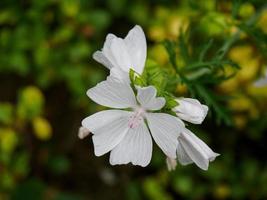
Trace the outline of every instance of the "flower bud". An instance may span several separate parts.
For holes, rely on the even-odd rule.
[[[205,118],[207,114],[208,110],[208,108],[206,105],[202,105],[198,100],[189,98],[177,98],[176,101],[180,104],[178,105],[172,109],[176,114],[177,116],[183,120],[196,124],[201,124]]]

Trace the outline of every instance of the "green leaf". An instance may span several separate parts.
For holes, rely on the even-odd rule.
[[[58,155],[51,155],[51,156],[48,161],[48,166],[52,172],[53,173],[59,175],[65,174],[69,169],[70,167],[70,163],[68,158],[64,156]]]
[[[145,193],[148,198],[152,200],[156,199],[159,200],[168,200],[172,199],[156,179],[152,178],[149,178],[144,181],[143,186]]]
[[[183,176],[179,176],[174,179],[174,182],[173,186],[175,190],[179,194],[184,194],[182,195],[188,194],[192,191],[193,187],[193,183],[191,179],[190,178],[190,177]]]
[[[30,170],[29,161],[29,154],[26,152],[20,152],[15,155],[13,160],[12,163],[12,172],[18,176],[23,177],[25,177],[28,173]]]
[[[7,124],[11,124],[13,120],[14,116],[13,115],[13,108],[12,104],[8,103],[0,103],[0,123]]]
[[[175,71],[179,69],[178,68],[176,61],[176,43],[172,41],[168,40],[165,40],[163,43],[163,44],[165,47],[168,53],[169,57],[169,59],[175,70]]]
[[[44,197],[45,187],[44,183],[37,179],[34,179],[34,178],[25,181],[18,185],[11,196],[11,199],[14,200],[21,200],[23,197],[23,199],[32,200],[43,199]]]
[[[146,63],[145,72],[146,81],[147,85],[154,85],[158,92],[159,97],[164,90],[165,92],[165,88],[167,84],[167,78],[168,78],[166,73],[158,64],[153,61],[150,61]]]

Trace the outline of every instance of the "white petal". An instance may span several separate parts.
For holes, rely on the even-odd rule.
[[[187,165],[193,163],[192,159],[191,159],[185,151],[178,138],[177,154],[178,161],[183,165]]]
[[[137,127],[133,129],[130,129],[121,142],[111,151],[110,158],[110,162],[112,165],[121,164],[126,164],[131,162],[134,165],[138,165],[144,167],[148,165],[151,159],[152,153],[152,140],[147,127],[144,122]]]
[[[102,51],[97,51],[93,54],[93,58],[97,61],[102,64],[109,69],[110,69],[117,65],[117,63],[115,61],[111,51],[110,48],[112,41],[112,40],[117,38],[116,36],[112,34],[108,34],[106,37],[106,38],[103,49]]]
[[[117,67],[113,67],[110,71],[110,75],[113,79],[114,78],[115,81],[123,83],[130,84],[130,82],[129,73],[126,72]]]
[[[108,34],[105,41],[102,51],[98,51],[94,53],[93,58],[105,66],[110,69],[115,68],[119,68],[128,73],[130,68],[132,68],[140,74],[143,72],[144,66],[145,64],[147,47],[144,32],[140,26],[136,26],[131,30],[130,30],[127,36],[123,39],[116,36],[112,34]]]
[[[159,110],[163,107],[164,107],[166,101],[165,100],[163,97],[156,97],[156,92],[157,94],[156,88],[153,86],[147,86],[149,87],[145,87],[141,88],[142,87],[137,87],[138,92],[137,93],[137,98],[138,102],[142,105],[142,107],[148,110]]]
[[[157,144],[168,157],[172,158],[176,158],[176,151],[178,140],[177,140],[179,135],[184,128],[184,125],[182,121],[175,117],[171,115],[163,113],[147,113],[146,116],[149,128],[153,138]]]
[[[109,69],[113,68],[113,65],[110,60],[106,57],[104,53],[100,51],[96,51],[93,55],[93,58],[97,61],[102,64]]]
[[[187,134],[189,134],[202,149],[205,153],[207,156],[209,160],[209,161],[213,161],[216,157],[220,155],[220,154],[214,152],[210,149],[206,143],[205,143],[193,133],[191,131],[187,130]]]
[[[179,140],[180,143],[182,147],[186,153],[190,158],[193,162],[195,162],[197,166],[204,170],[207,170],[209,165],[209,162],[214,160],[216,156],[220,155],[216,153],[215,153],[202,141],[197,137],[190,131],[188,129],[184,129],[186,130],[180,135]]]
[[[89,116],[82,120],[82,127],[84,127],[94,134],[95,134],[95,131],[104,126],[114,121],[123,116],[128,116],[129,114],[129,112],[120,110],[103,110],[105,111],[101,111]]]
[[[137,25],[132,29],[130,30],[128,34],[125,38],[125,42],[127,47],[128,52],[132,59],[132,62],[133,66],[131,66],[134,70],[140,74],[142,74],[144,68],[146,57],[147,51],[147,47],[145,35],[141,27]]]
[[[128,72],[131,67],[133,67],[131,57],[128,52],[124,40],[120,38],[117,38],[113,40],[111,44],[111,51],[115,61],[117,64],[118,65],[115,67],[120,67],[123,71]]]
[[[106,37],[106,38],[103,49],[104,51],[110,48],[113,40],[118,38],[118,37],[111,33],[109,33]]]
[[[107,111],[102,111],[90,116],[86,118],[82,121],[82,125],[88,129],[94,134],[92,138],[93,138],[94,147],[95,153],[96,156],[100,156],[108,152],[113,149],[116,145],[120,143],[125,135],[128,131],[129,130],[128,125],[129,118],[132,113],[130,112],[118,110],[105,110]]]
[[[106,81],[103,81],[87,91],[87,95],[94,101],[99,104],[107,107],[116,108],[125,108],[134,107],[136,104],[135,95],[130,85],[118,82],[115,81],[111,79],[107,79]]]

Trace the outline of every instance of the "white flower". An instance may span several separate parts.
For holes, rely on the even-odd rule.
[[[144,67],[146,58],[147,50],[146,39],[143,31],[140,26],[136,25],[133,29],[132,28],[124,39],[117,37],[112,34],[107,34],[103,49],[101,51],[97,51],[93,54],[93,58],[97,61],[102,64],[110,70],[110,75],[120,81],[124,81],[129,82],[129,69],[131,68],[138,73],[142,74]]]
[[[208,170],[209,162],[213,161],[220,154],[218,154],[214,152],[201,140],[189,130],[185,128],[183,132],[179,135],[178,140],[177,156],[179,161],[182,165],[185,165],[190,164],[194,162],[197,166],[204,170]]]
[[[256,87],[262,87],[267,86],[267,68],[264,75],[265,76],[257,80],[254,84]]]
[[[201,124],[205,118],[207,114],[208,110],[208,108],[206,105],[202,105],[198,100],[190,98],[177,98],[176,101],[180,104],[173,108],[173,110],[177,116],[183,120],[196,124]]]
[[[115,81],[110,78],[98,84],[93,88],[88,90],[87,94],[92,100],[101,105],[116,109],[112,110],[101,111],[86,118],[82,121],[82,125],[92,132],[93,136],[94,150],[96,156],[100,156],[110,151],[110,162],[112,165],[119,164],[124,164],[131,163],[135,165],[146,166],[150,162],[152,154],[152,141],[150,133],[157,144],[168,157],[172,158],[176,158],[176,150],[178,143],[177,139],[184,126],[183,122],[178,118],[168,114],[152,112],[159,110],[165,105],[165,99],[161,97],[156,97],[156,89],[152,86],[141,88],[137,88],[137,95],[136,97],[130,85]],[[118,110],[117,109],[125,109],[130,107],[132,111]]]

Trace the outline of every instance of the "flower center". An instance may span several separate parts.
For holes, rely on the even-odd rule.
[[[129,121],[128,125],[130,129],[131,128],[133,129],[139,126],[140,123],[142,122],[144,114],[145,114],[145,110],[143,108],[139,107],[140,108],[137,108],[132,116],[131,115]]]

